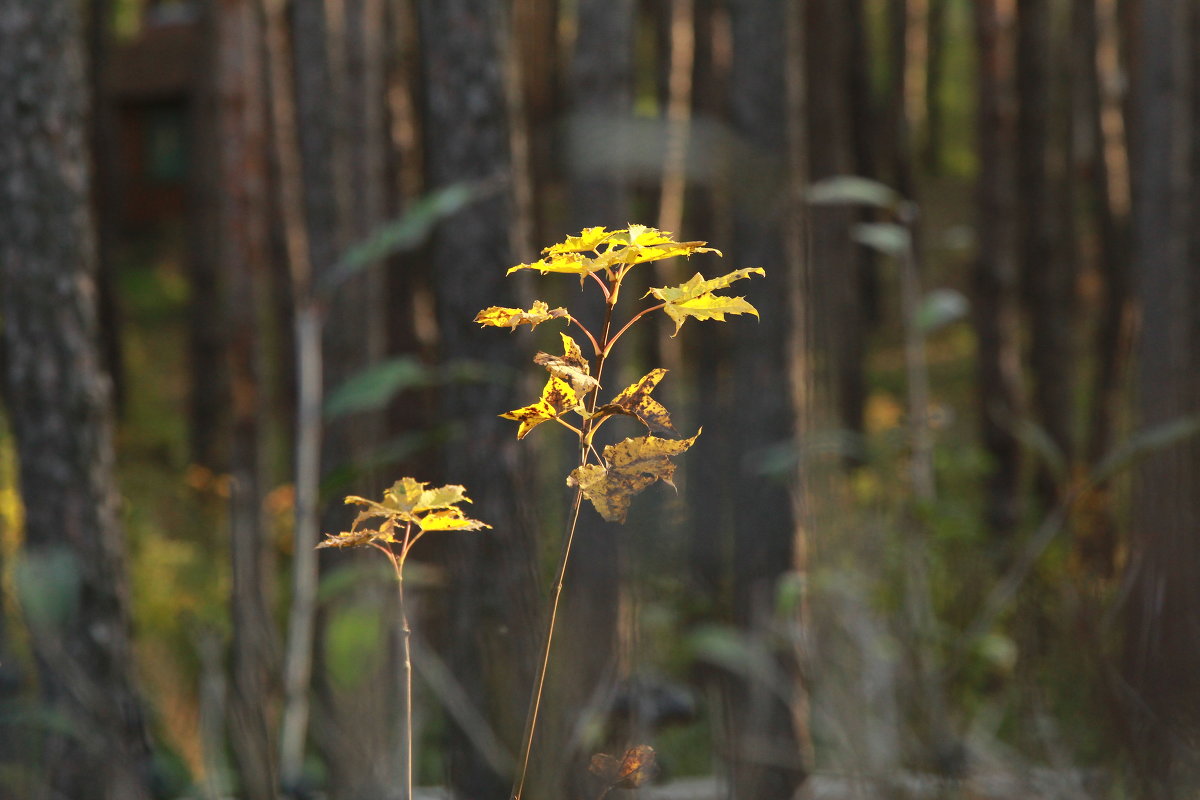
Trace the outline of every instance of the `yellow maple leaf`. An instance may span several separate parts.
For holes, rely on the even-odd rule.
[[[563,242],[547,247],[542,250],[543,255],[555,256],[570,253],[577,253],[594,252],[603,244],[621,231],[607,232],[604,226],[585,228],[579,236],[569,236]]]
[[[570,318],[565,308],[550,309],[547,303],[537,300],[529,310],[517,308],[499,307],[490,307],[479,312],[474,320],[482,326],[501,327],[509,327],[514,331],[519,325],[528,324],[533,329],[540,323],[557,318]]]
[[[699,272],[686,282],[674,287],[652,288],[647,292],[647,296],[652,295],[664,302],[664,311],[676,323],[675,336],[689,316],[701,320],[714,319],[722,322],[726,314],[739,314],[748,313],[758,316],[757,310],[742,297],[730,297],[712,294],[713,292],[754,274],[765,275],[763,268],[743,268],[714,279],[706,280]]]
[[[540,399],[533,404],[499,415],[504,418],[520,422],[517,438],[522,439],[537,425],[557,418],[570,411],[582,411],[582,400],[571,384],[552,374],[542,392]]]
[[[570,383],[580,396],[591,390],[599,387],[598,381],[590,375],[590,364],[575,341],[567,334],[561,334],[564,346],[564,353],[561,357],[539,351],[534,358],[534,363],[543,366],[553,375]]]
[[[633,384],[626,388],[611,401],[596,410],[595,417],[599,418],[614,414],[633,416],[640,420],[652,432],[677,434],[672,425],[669,412],[662,404],[650,396],[668,370],[661,368],[656,368]]]
[[[461,510],[454,508],[431,511],[418,519],[417,523],[423,531],[468,531],[492,527],[477,520],[466,517]]]
[[[624,523],[633,497],[649,486],[660,480],[671,486],[676,465],[669,458],[688,450],[699,435],[700,431],[689,439],[671,440],[651,436],[630,438],[615,445],[606,446],[603,451],[604,465],[593,464],[577,468],[571,472],[567,480],[568,486],[579,489],[606,521]]]
[[[382,503],[351,494],[344,499],[347,504],[364,506],[349,530],[336,535],[327,535],[317,548],[366,546],[374,543],[391,544],[400,541],[396,530],[415,524],[421,532],[435,531],[476,530],[492,527],[484,523],[467,517],[457,505],[471,502],[462,485],[450,485],[428,488],[428,484],[405,476],[383,492]],[[376,528],[361,527],[365,521],[379,517],[383,518]]]

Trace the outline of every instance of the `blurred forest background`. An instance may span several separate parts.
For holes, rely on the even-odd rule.
[[[374,496],[401,476],[465,485],[489,531],[428,541],[414,566],[419,782],[467,799],[507,796],[569,495],[569,444],[545,428],[518,445],[513,424],[495,416],[537,395],[528,358],[558,344],[557,331],[483,333],[471,320],[486,305],[578,304],[573,279],[505,278],[505,270],[586,226],[653,225],[725,251],[647,270],[642,289],[749,266],[768,271],[744,287],[762,320],[645,331],[618,367],[624,380],[663,364],[679,430],[705,429],[670,489],[648,490],[622,527],[584,510],[527,797],[582,797],[589,756],[647,742],[658,750],[664,783],[643,796],[769,800],[794,797],[1191,798],[1200,783],[1200,38],[1200,5],[1181,0],[0,0],[0,258],[5,426],[0,436],[0,798],[399,798],[398,632],[392,575],[374,558],[312,550],[321,533],[346,529],[345,494]]]

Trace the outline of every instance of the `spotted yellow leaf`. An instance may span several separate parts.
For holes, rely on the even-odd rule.
[[[484,523],[467,517],[457,505],[471,502],[462,485],[448,485],[432,488],[426,483],[405,476],[383,492],[382,502],[352,495],[346,497],[346,503],[365,507],[352,523],[351,530],[335,535],[328,535],[317,547],[354,547],[375,544],[391,545],[407,538],[407,533],[402,537],[396,533],[407,531],[409,525],[415,524],[420,532],[464,530],[477,530],[490,527]],[[380,517],[384,519],[375,527],[362,527],[366,521]]]
[[[570,411],[582,411],[582,400],[571,384],[552,374],[542,392],[540,399],[531,405],[508,412],[499,416],[520,422],[517,438],[522,439],[535,427],[544,422],[550,421]]]
[[[517,308],[499,307],[490,307],[479,312],[474,321],[485,327],[510,327],[513,331],[520,325],[527,324],[534,328],[540,323],[557,318],[569,318],[568,312],[563,308],[550,309],[547,303],[537,300],[529,310]]]
[[[662,404],[650,396],[668,370],[661,368],[656,368],[620,393],[613,400],[597,409],[595,413],[596,418],[614,414],[620,414],[637,417],[651,432],[678,435],[672,425],[669,412]]]
[[[564,346],[564,353],[561,357],[539,351],[534,358],[534,363],[544,366],[551,374],[570,383],[580,396],[591,390],[599,387],[598,381],[590,375],[590,364],[575,341],[569,335],[561,334]]]
[[[471,531],[492,527],[477,520],[466,517],[460,509],[453,508],[432,511],[420,518],[417,522],[421,529],[426,532],[435,531]]]
[[[651,436],[626,439],[618,444],[605,447],[603,453],[604,464],[579,467],[572,471],[567,480],[568,486],[579,488],[605,520],[624,523],[632,498],[659,479],[671,486],[676,465],[669,459],[689,449],[699,435],[699,431],[689,439],[671,440]]]

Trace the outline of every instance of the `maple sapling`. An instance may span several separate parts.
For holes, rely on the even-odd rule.
[[[403,777],[402,800],[411,800],[413,776],[412,731],[412,674],[410,644],[411,631],[406,611],[403,568],[408,555],[415,543],[428,532],[473,531],[492,527],[484,523],[466,516],[458,504],[471,502],[460,485],[447,485],[429,490],[426,483],[405,476],[384,492],[382,503],[356,496],[346,496],[345,503],[364,506],[351,525],[351,530],[335,535],[327,535],[317,548],[371,547],[383,553],[391,563],[397,581],[402,643],[402,676],[404,687],[404,738],[401,756],[401,773]],[[363,524],[375,521],[374,528]]]
[[[519,423],[517,438],[522,439],[543,422],[553,422],[573,432],[579,442],[579,463],[566,478],[567,485],[576,490],[567,533],[563,541],[550,608],[539,673],[533,689],[518,773],[512,791],[512,800],[521,800],[547,671],[563,581],[583,500],[587,499],[607,522],[624,522],[633,497],[659,480],[671,486],[676,465],[670,459],[690,449],[701,431],[685,439],[673,427],[668,409],[650,395],[668,371],[657,367],[603,404],[599,400],[605,364],[618,340],[640,320],[660,309],[675,323],[675,336],[688,319],[724,321],[726,314],[759,314],[746,299],[715,294],[738,280],[766,273],[762,268],[744,268],[710,280],[698,274],[679,286],[650,289],[641,299],[656,299],[632,315],[614,332],[614,317],[623,281],[631,269],[640,264],[699,253],[721,253],[700,241],[674,242],[668,232],[633,224],[626,229],[609,231],[596,226],[543,250],[540,260],[512,267],[508,273],[526,269],[579,276],[581,288],[590,280],[604,297],[604,320],[598,335],[561,307],[552,309],[541,299],[528,309],[492,307],[480,311],[474,320],[483,326],[512,328],[557,320],[575,326],[591,348],[590,359],[573,338],[562,333],[563,355],[538,352],[532,360],[550,373],[540,396],[534,403],[500,415]],[[617,416],[633,417],[646,427],[648,435],[627,438],[598,452],[593,438],[605,423]]]

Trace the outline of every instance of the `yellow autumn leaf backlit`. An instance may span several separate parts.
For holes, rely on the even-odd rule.
[[[544,422],[550,421],[570,411],[580,411],[582,407],[582,400],[571,384],[551,374],[538,401],[530,405],[499,415],[504,418],[520,422],[517,438],[522,439],[535,427]]]
[[[599,387],[599,383],[590,374],[590,365],[576,342],[567,334],[561,334],[564,346],[564,353],[561,357],[539,351],[534,358],[534,363],[543,366],[553,375],[570,383],[580,396],[591,390]]]
[[[597,409],[595,414],[598,418],[614,414],[633,416],[640,420],[651,432],[677,434],[671,423],[670,415],[666,407],[650,396],[668,370],[661,368],[656,368],[620,393],[613,400]]]
[[[700,320],[714,319],[722,322],[727,314],[751,314],[757,317],[758,311],[742,297],[730,297],[712,294],[716,290],[727,287],[735,281],[747,278],[754,274],[765,275],[763,268],[743,268],[714,279],[705,280],[699,272],[686,282],[674,287],[652,288],[646,293],[664,301],[664,312],[676,323],[675,336],[688,317]]]
[[[335,535],[327,535],[317,548],[339,548],[365,546],[376,544],[390,545],[401,540],[411,541],[404,532],[411,525],[415,524],[420,532],[439,531],[471,531],[492,527],[484,523],[467,517],[457,505],[471,502],[462,485],[448,485],[432,488],[426,483],[405,476],[383,492],[383,503],[352,495],[345,498],[346,503],[365,507],[352,523],[351,530]],[[376,528],[361,527],[365,521],[380,517],[384,518]],[[398,531],[405,535],[397,536]]]
[[[624,523],[633,497],[649,486],[660,480],[672,486],[675,466],[670,458],[689,449],[700,434],[699,430],[696,435],[687,439],[671,440],[652,436],[629,438],[617,444],[605,447],[603,453],[604,465],[585,465],[572,471],[567,480],[568,486],[579,489],[606,521]]]
[[[565,308],[550,309],[547,303],[537,300],[529,310],[517,308],[499,307],[490,307],[479,312],[473,321],[485,327],[508,327],[514,330],[520,325],[527,324],[533,329],[540,323],[557,318],[570,318]]]

